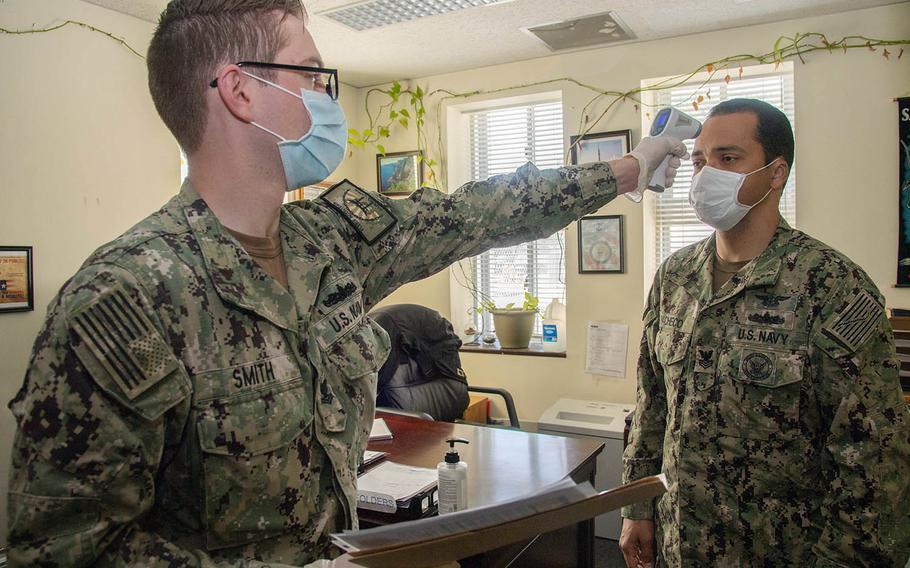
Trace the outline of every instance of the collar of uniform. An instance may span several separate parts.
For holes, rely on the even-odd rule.
[[[782,263],[782,255],[785,250],[784,246],[788,243],[793,231],[783,217],[779,216],[778,226],[769,244],[760,255],[738,273],[732,276],[730,280],[718,291],[718,295],[710,301],[712,305],[720,303],[738,294],[743,290],[760,288],[772,286],[777,283]],[[709,277],[708,282],[709,287],[711,282]],[[713,247],[709,252],[713,254]]]
[[[297,305],[300,320],[308,320],[310,312],[315,303],[324,271],[331,263],[333,257],[317,244],[310,236],[301,222],[288,212],[287,208],[283,207],[281,211],[280,233],[288,278],[288,284]]]
[[[255,261],[224,228],[213,212],[186,179],[180,191],[180,197],[184,207],[184,215],[199,245],[207,267],[208,273],[220,297],[226,302],[252,311],[280,327],[297,332],[297,313],[293,296],[257,265]]]
[[[672,264],[668,264],[666,275],[667,279],[685,288],[689,295],[697,300],[700,305],[704,305],[711,299],[712,291],[711,265],[710,260],[715,248],[715,235],[713,234],[699,243],[684,257],[672,259]]]
[[[775,284],[779,275],[784,247],[790,241],[792,229],[783,217],[779,217],[778,227],[770,243],[757,259],[732,278],[720,291],[720,295],[712,298],[712,257],[716,249],[716,233],[697,244],[688,257],[679,260],[668,270],[666,277],[679,285],[683,286],[692,297],[698,300],[701,305],[715,304],[723,301],[746,289],[766,287]]]

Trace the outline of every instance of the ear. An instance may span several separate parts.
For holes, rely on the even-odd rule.
[[[228,111],[237,119],[248,124],[253,120],[252,105],[252,89],[255,88],[254,81],[245,75],[237,65],[226,65],[218,73],[216,86],[218,94]]]
[[[775,189],[782,191],[789,176],[790,168],[786,161],[782,158],[778,158],[771,170],[771,175],[770,186]]]

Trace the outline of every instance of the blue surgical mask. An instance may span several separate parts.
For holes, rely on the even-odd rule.
[[[343,110],[338,102],[325,93],[302,89],[300,96],[277,84],[251,74],[244,72],[248,76],[281,90],[301,100],[310,116],[311,126],[308,132],[298,140],[288,140],[269,129],[255,122],[250,123],[279,139],[278,148],[285,173],[288,191],[323,181],[338,167],[345,155],[347,139],[347,125]]]

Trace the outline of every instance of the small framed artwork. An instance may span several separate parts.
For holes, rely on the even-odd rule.
[[[580,136],[574,136],[570,137],[571,155],[571,163],[574,165],[618,159],[630,151],[631,141],[631,131],[627,129],[600,133],[591,133]]]
[[[301,187],[286,193],[285,203],[307,199],[308,201],[316,198],[332,186],[336,182],[324,181],[310,185]]]
[[[581,218],[578,222],[578,251],[579,273],[624,273],[623,215],[611,215],[609,216],[591,216]]]
[[[0,313],[10,312],[29,311],[34,310],[32,251],[32,246],[0,246]]]
[[[423,160],[419,151],[393,153],[377,154],[377,163],[378,193],[386,195],[406,195],[420,188],[423,183]]]

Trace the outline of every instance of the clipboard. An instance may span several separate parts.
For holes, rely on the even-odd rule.
[[[520,499],[452,514],[372,529],[332,535],[334,543],[347,551],[353,563],[370,568],[399,568],[404,565],[413,568],[427,568],[475,555],[589,519],[624,506],[654,498],[667,490],[666,478],[662,475],[645,478],[617,488],[597,493],[588,482],[577,485],[570,480],[557,485],[552,490]]]

